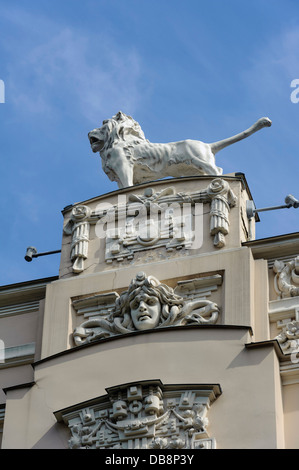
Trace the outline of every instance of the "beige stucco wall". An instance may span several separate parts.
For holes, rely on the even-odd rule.
[[[252,326],[254,333],[254,340],[255,342],[268,340],[273,337],[270,334],[269,320],[267,315],[269,302],[269,289],[268,266],[267,260],[259,259],[252,262],[253,268],[254,286],[252,291],[254,306],[254,313]]]
[[[175,250],[169,254],[164,247],[156,248],[154,244],[150,249],[136,253],[133,260],[115,261],[111,264],[105,263],[105,254],[106,240],[96,237],[95,225],[91,223],[88,248],[88,256],[84,263],[84,271],[79,274],[73,274],[70,254],[72,237],[64,233],[63,237],[59,280],[47,286],[41,358],[43,358],[73,347],[72,332],[78,324],[72,305],[72,299],[107,292],[125,290],[138,271],[142,270],[173,287],[174,279],[180,279],[221,273],[223,280],[222,286],[209,298],[221,308],[220,324],[254,326],[254,307],[258,302],[257,295],[264,295],[260,288],[260,282],[255,282],[254,262],[250,249],[241,246],[241,242],[247,239],[249,228],[246,218],[246,201],[251,197],[242,177],[228,176],[223,177],[236,197],[236,203],[229,213],[229,232],[225,237],[225,246],[221,248],[214,246],[210,230],[210,203],[204,204],[203,227],[203,243],[199,248]],[[191,194],[197,191],[204,191],[214,178],[210,177],[192,177],[158,181],[121,190],[81,203],[93,211],[102,204],[116,204],[120,197],[126,199],[130,196],[143,195],[148,188],[153,188],[155,193],[173,186],[175,193]],[[64,227],[68,224],[71,214],[71,208],[64,210]],[[264,328],[256,327],[257,335],[262,334]],[[263,277],[262,268],[255,270]]]
[[[245,248],[230,249],[202,255],[185,258],[183,257],[161,262],[152,263],[142,268],[148,274],[155,276],[162,282],[170,280],[174,277],[195,276],[213,272],[224,272],[224,279],[221,287],[222,295],[220,306],[221,312],[219,323],[230,325],[251,326],[254,312],[254,287],[253,260],[250,249]],[[73,346],[72,333],[75,326],[72,313],[71,300],[74,297],[118,290],[125,290],[141,267],[133,265],[119,269],[111,269],[105,272],[62,279],[54,282],[47,286],[47,294],[45,307],[42,352],[41,357],[44,358],[50,355],[60,352]]]
[[[38,325],[40,318],[39,310],[28,313],[5,317],[1,319],[1,338],[3,338],[5,343],[5,347],[12,347],[23,344],[28,343],[35,342],[37,338]]]
[[[1,351],[0,358],[0,404],[5,404],[6,398],[3,389],[13,386],[32,381],[33,379],[33,370],[30,364],[35,360],[40,360],[43,323],[44,305],[45,285],[45,281],[32,283],[4,287],[0,292]]]
[[[88,346],[43,361],[35,366],[35,386],[28,388],[8,391],[3,448],[67,448],[68,433],[63,424],[57,424],[53,413],[65,407],[106,394],[105,388],[124,383],[159,378],[164,384],[187,383],[219,383],[223,392],[211,406],[208,416],[210,424],[208,428],[210,436],[216,439],[218,448],[277,448],[284,447],[281,408],[276,406],[280,399],[280,390],[276,385],[279,375],[276,356],[272,348],[248,350],[243,346],[251,339],[247,329],[205,328],[196,327],[185,329],[169,329],[163,331],[133,335]],[[15,425],[18,421],[17,431]]]
[[[299,447],[298,422],[299,418],[299,383],[294,383],[283,386],[283,405],[284,411],[285,433],[285,439],[287,448],[292,449],[298,449]]]

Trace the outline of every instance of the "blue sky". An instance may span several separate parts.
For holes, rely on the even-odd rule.
[[[167,142],[190,138],[210,142],[225,138],[247,128],[260,117],[269,116],[274,124],[255,135],[220,152],[217,156],[217,164],[227,173],[244,172],[257,208],[283,204],[285,196],[290,193],[299,198],[299,103],[291,102],[291,82],[299,77],[299,3],[295,0],[212,0],[208,2],[199,0],[79,0],[0,0],[0,78],[5,86],[5,103],[0,103],[1,207],[1,285],[58,275],[59,254],[38,258],[29,263],[24,260],[26,246],[34,245],[40,252],[60,249],[63,219],[61,211],[64,207],[117,189],[102,171],[100,157],[91,151],[86,134],[120,110],[134,117],[140,124],[147,138],[153,142]],[[257,239],[299,231],[299,210],[283,209],[260,214],[261,221],[257,225]]]

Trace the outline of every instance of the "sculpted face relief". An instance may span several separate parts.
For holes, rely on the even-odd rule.
[[[74,330],[74,338],[76,345],[82,344],[120,334],[125,334],[136,331],[149,330],[162,327],[175,326],[207,324],[213,324],[217,322],[219,311],[219,307],[213,302],[200,297],[189,300],[185,300],[181,295],[176,293],[171,287],[161,283],[154,276],[148,276],[143,272],[139,272],[129,285],[128,290],[123,292],[120,296],[116,296],[114,307],[106,317],[102,316],[99,318],[92,317],[81,324],[82,325]]]
[[[160,302],[158,298],[154,296],[150,296],[144,293],[139,294],[141,295],[137,295],[135,299],[130,303],[131,313],[131,317],[134,325],[137,330],[144,330],[154,328],[158,325],[160,317],[161,311],[161,306]]]

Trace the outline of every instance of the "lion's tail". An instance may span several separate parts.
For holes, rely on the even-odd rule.
[[[248,137],[251,135],[264,127],[270,127],[272,123],[270,119],[266,117],[262,117],[264,118],[261,118],[249,128],[246,130],[236,135],[220,141],[209,144],[213,154],[215,154],[224,148],[235,143]]]

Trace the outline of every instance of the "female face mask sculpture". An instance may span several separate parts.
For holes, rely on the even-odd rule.
[[[150,328],[154,328],[158,325],[160,317],[161,311],[161,305],[159,300],[156,296],[152,296],[142,293],[137,295],[134,300],[130,302],[131,316],[134,325],[137,330],[145,330]]]
[[[139,272],[129,285],[128,290],[122,293],[116,300],[115,306],[109,316],[105,318],[91,319],[86,321],[74,331],[74,340],[77,345],[82,344],[120,334],[125,334],[136,331],[150,330],[162,327],[207,324],[215,324],[218,318],[219,308],[215,303],[205,299],[186,300],[181,296],[176,294],[173,288],[161,283],[154,276],[148,276],[143,272]]]
[[[184,302],[182,298],[174,293],[172,289],[165,285],[160,283],[157,279],[152,276],[148,276],[144,273],[140,271],[132,281],[127,291],[120,296],[116,303],[116,310],[113,316],[117,326],[121,326],[131,330],[145,330],[154,328],[166,321],[170,314],[172,316],[178,314],[181,310]]]

